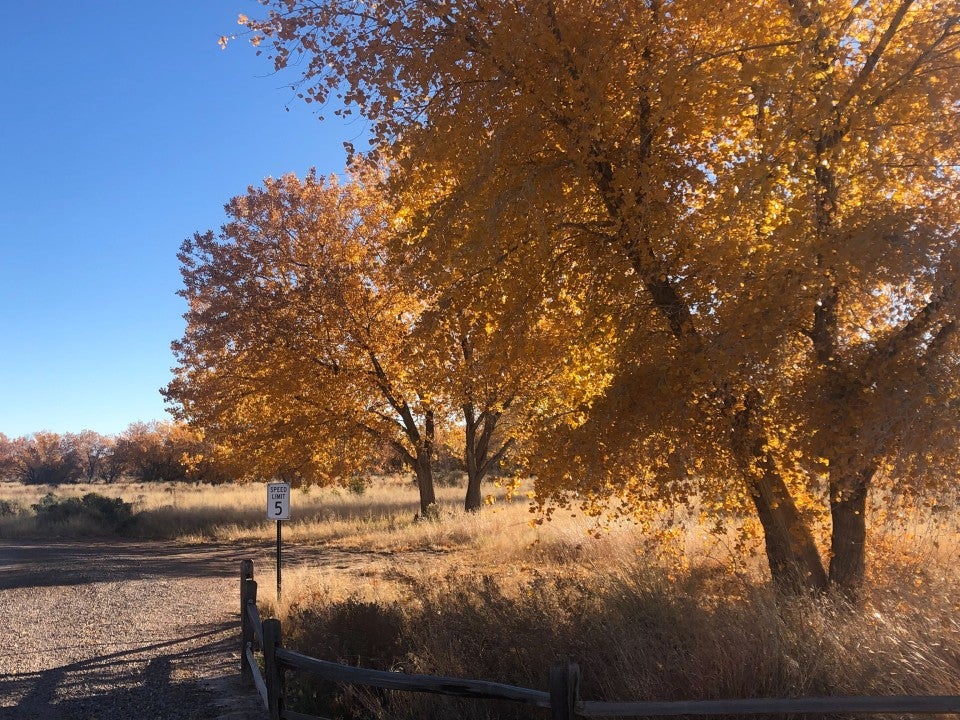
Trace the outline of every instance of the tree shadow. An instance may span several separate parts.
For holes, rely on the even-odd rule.
[[[238,575],[240,560],[257,553],[257,549],[223,545],[187,546],[164,542],[135,542],[104,539],[66,542],[32,541],[0,541],[0,590],[30,587],[77,585],[95,582],[146,579],[234,577]]]
[[[16,706],[0,708],[0,720],[26,720],[52,718],[72,720],[106,717],[126,717],[142,719],[195,720],[218,717],[224,705],[223,692],[237,693],[233,706],[255,710],[255,699],[239,683],[239,668],[227,678],[219,678],[219,688],[209,679],[193,677],[189,670],[178,674],[179,668],[203,662],[208,656],[229,657],[236,648],[236,627],[232,622],[209,626],[196,634],[101,655],[44,671],[0,676],[0,697],[16,700]]]

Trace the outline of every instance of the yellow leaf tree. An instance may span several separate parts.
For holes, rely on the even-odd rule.
[[[582,3],[576,0],[377,2],[284,0],[262,20],[246,19],[256,37],[270,40],[277,69],[298,58],[300,92],[322,103],[335,91],[371,120],[375,140],[400,159],[389,180],[397,197],[431,198],[412,221],[419,270],[426,275],[472,264],[496,287],[496,265],[509,256],[522,271],[544,278],[537,302],[576,297],[591,318],[617,317],[616,334],[584,368],[612,374],[577,416],[542,438],[545,459],[537,478],[542,493],[576,492],[596,508],[612,493],[638,508],[648,500],[683,501],[694,495],[721,514],[752,511],[761,522],[772,578],[784,590],[859,587],[863,580],[868,491],[880,480],[903,491],[936,487],[944,459],[956,457],[957,359],[958,108],[960,88],[957,0],[854,2],[847,0],[764,0],[744,6],[713,0]],[[820,516],[831,518],[830,557],[825,561],[815,543],[814,524]],[[480,292],[482,304],[502,303],[497,292]],[[542,272],[560,266],[576,272]]]
[[[464,436],[463,462],[467,473],[466,511],[477,511],[482,506],[481,481],[509,453],[514,463],[530,465],[529,457],[536,446],[535,438],[546,428],[566,422],[610,380],[603,366],[614,323],[610,316],[597,317],[585,312],[583,299],[562,292],[544,297],[542,287],[555,283],[569,287],[582,280],[583,272],[567,266],[546,267],[532,273],[522,254],[507,253],[492,261],[475,254],[452,264],[449,258],[424,258],[419,233],[400,231],[393,245],[400,256],[410,258],[404,277],[417,284],[430,301],[418,326],[418,337],[437,354],[432,364],[434,384],[452,410],[458,411],[457,425],[462,425]],[[448,248],[456,244],[454,236],[471,230],[448,224],[445,233]],[[500,226],[500,234],[512,233],[514,247],[526,242],[523,231]],[[416,211],[412,211],[414,230],[420,226]],[[559,273],[566,277],[563,281],[551,276]],[[416,206],[430,209],[430,204]]]
[[[389,229],[389,213],[375,191],[375,181],[359,170],[347,183],[311,174],[302,180],[293,175],[271,179],[225,206],[230,220],[219,233],[198,234],[185,242],[180,253],[185,297],[189,303],[185,336],[172,345],[179,361],[175,378],[164,391],[179,415],[204,430],[205,436],[249,475],[260,477],[292,476],[310,482],[334,481],[365,470],[386,441],[417,477],[422,512],[435,503],[431,462],[438,414],[435,399],[421,372],[425,354],[411,332],[422,309],[418,300],[401,287],[381,245]]]

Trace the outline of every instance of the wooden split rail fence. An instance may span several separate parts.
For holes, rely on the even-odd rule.
[[[409,674],[360,668],[312,658],[282,647],[281,621],[274,619],[261,620],[256,604],[257,588],[251,559],[241,563],[241,672],[245,680],[255,685],[270,720],[318,720],[318,716],[301,713],[285,707],[284,678],[286,671],[303,671],[337,683],[403,691],[420,692],[474,699],[493,699],[515,702],[550,711],[551,720],[571,720],[576,717],[635,717],[796,714],[960,714],[960,696],[925,696],[833,697],[780,699],[769,698],[701,701],[650,701],[626,702],[584,701],[579,697],[580,671],[576,663],[559,663],[550,670],[548,692],[487,681],[430,675]],[[262,651],[263,671],[259,667],[255,653]]]

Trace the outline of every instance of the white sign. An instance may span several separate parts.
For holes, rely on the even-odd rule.
[[[267,518],[274,520],[290,520],[290,483],[268,483],[267,488]]]

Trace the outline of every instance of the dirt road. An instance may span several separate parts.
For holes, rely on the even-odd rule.
[[[105,540],[82,542],[0,542],[0,720],[43,718],[112,720],[122,718],[178,720],[245,720],[262,719],[255,693],[239,684],[238,620],[240,558],[267,558],[265,553],[234,547],[190,547],[171,544]]]

